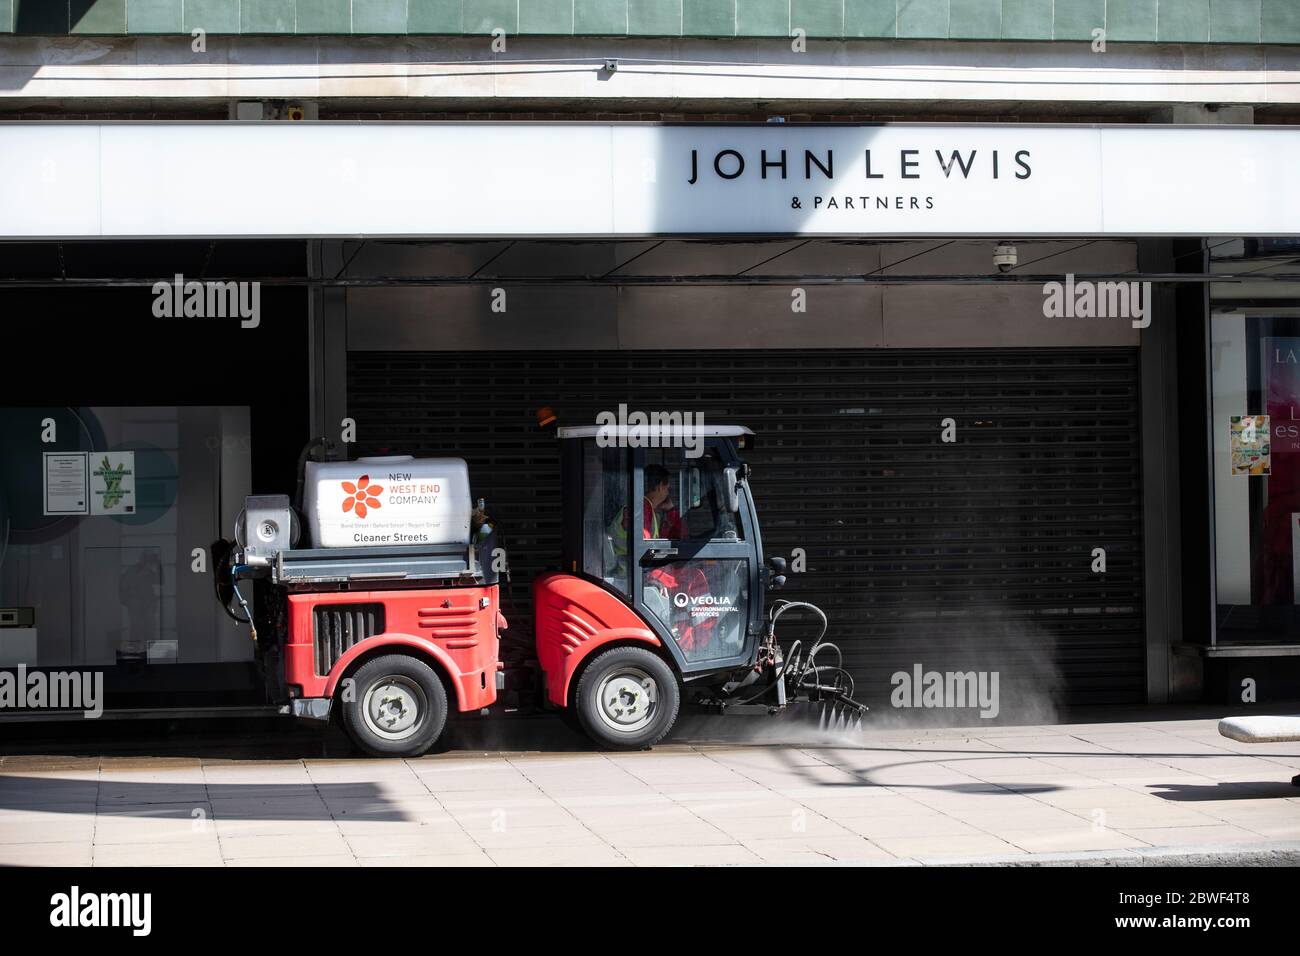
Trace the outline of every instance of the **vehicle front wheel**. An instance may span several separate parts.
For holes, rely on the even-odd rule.
[[[352,675],[352,693],[343,703],[343,723],[349,735],[359,747],[374,756],[418,756],[428,751],[442,734],[447,722],[448,704],[446,691],[437,673],[423,661],[404,655],[386,655],[367,662]]]
[[[648,748],[666,736],[675,722],[680,707],[680,692],[675,674],[659,656],[647,649],[635,647],[616,647],[599,654],[585,667],[574,694],[574,704],[582,729],[598,743],[608,748],[630,750]]]

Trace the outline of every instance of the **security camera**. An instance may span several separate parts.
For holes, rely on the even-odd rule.
[[[1017,265],[1018,261],[1017,249],[1014,245],[1007,243],[999,243],[994,249],[993,262],[1000,272],[1006,273]]]

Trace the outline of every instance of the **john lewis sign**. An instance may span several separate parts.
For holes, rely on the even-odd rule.
[[[483,237],[756,234],[839,236],[1282,236],[1300,233],[1300,193],[1293,157],[1300,155],[1300,129],[1148,126],[898,125],[868,126],[735,125],[283,123],[77,124],[0,124],[0,238],[154,237]]]

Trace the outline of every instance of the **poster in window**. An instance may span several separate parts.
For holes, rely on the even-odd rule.
[[[43,516],[88,514],[87,489],[87,453],[55,453],[47,452],[43,454],[44,478]]]
[[[1232,416],[1230,422],[1231,473],[1235,476],[1265,476],[1270,474],[1271,464],[1271,452],[1269,415],[1256,416]]]
[[[95,515],[129,515],[135,513],[136,500],[135,489],[135,455],[133,451],[108,451],[90,453],[90,514]]]

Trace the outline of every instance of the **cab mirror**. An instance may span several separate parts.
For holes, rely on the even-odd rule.
[[[738,492],[738,476],[736,467],[727,467],[723,469],[727,496],[727,507],[730,513],[737,513],[739,509]]]

